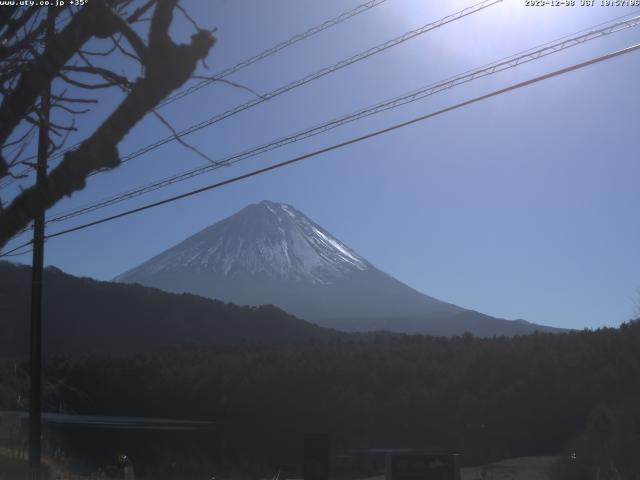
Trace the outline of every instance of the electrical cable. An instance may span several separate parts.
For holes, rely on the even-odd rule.
[[[317,34],[341,23],[355,16],[370,10],[384,3],[389,0],[371,0],[357,6],[303,32],[294,35],[287,40],[279,43],[261,52],[219,72],[211,77],[181,91],[163,100],[158,106],[161,107],[174,102],[189,95],[214,82],[222,79],[236,72],[285,49],[303,40],[311,37]],[[81,145],[78,143],[63,150],[52,156],[51,160],[61,157],[65,153]],[[9,176],[9,181],[0,182],[0,189],[4,188],[14,182],[15,178]],[[18,176],[26,175],[32,170],[29,168],[19,172]],[[72,14],[63,19],[58,19],[57,24],[67,20],[72,17]]]
[[[467,71],[394,98],[331,120],[288,136],[224,158],[216,162],[185,171],[119,194],[59,213],[46,222],[60,222],[146,194],[176,183],[238,162],[333,129],[366,117],[408,104],[462,84],[500,72],[586,42],[609,34],[640,25],[640,15],[630,19],[612,24],[597,30],[590,30],[585,34],[577,36],[567,36],[555,41],[524,51],[472,70]]]
[[[436,111],[381,129],[302,155],[216,183],[155,202],[136,208],[51,234],[47,235],[46,239],[54,238],[91,227],[153,208],[231,184],[311,158],[400,129],[455,110],[543,81],[552,78],[630,53],[640,50],[640,43],[628,47],[535,77],[473,98]],[[0,256],[1,257],[27,245],[26,243]]]

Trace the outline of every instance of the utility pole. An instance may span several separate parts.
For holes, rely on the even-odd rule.
[[[44,253],[44,234],[45,210],[44,208],[34,218],[33,237],[32,282],[30,322],[30,393],[29,416],[29,480],[41,480],[41,442],[42,426],[41,422],[42,400],[42,285]],[[49,126],[51,83],[49,83],[41,96],[41,104],[36,173],[36,184],[41,187],[46,183],[49,141]],[[52,6],[48,9],[46,23],[45,52],[50,48],[51,44],[50,40],[54,30],[54,16]]]

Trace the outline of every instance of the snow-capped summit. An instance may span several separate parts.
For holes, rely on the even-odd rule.
[[[232,278],[248,274],[268,277],[279,280],[292,280],[317,284],[330,284],[354,271],[362,271],[372,268],[368,262],[292,206],[282,203],[263,201],[258,204],[251,204],[236,214],[205,229],[136,268],[117,277],[115,281],[125,281],[129,278],[139,275],[157,274],[174,270],[188,268],[200,274],[208,273]]]
[[[205,229],[131,270],[116,277],[115,282],[138,283],[172,292],[187,292],[244,305],[274,304],[303,319],[344,330],[385,330],[449,335],[468,331],[483,335],[522,333],[532,330],[531,326],[494,318],[441,301],[417,291],[380,270],[292,206],[282,203],[265,201],[245,207],[237,213]]]

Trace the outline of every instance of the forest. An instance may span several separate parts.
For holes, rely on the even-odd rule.
[[[47,267],[44,272],[44,281],[48,284],[43,296],[43,349],[45,354],[66,353],[135,353],[188,342],[205,344],[220,343],[263,342],[272,343],[297,341],[312,338],[322,339],[336,337],[339,333],[301,320],[276,307],[267,305],[258,307],[240,306],[189,294],[172,294],[153,288],[100,281],[72,276],[54,267]],[[29,323],[23,320],[29,317],[31,268],[0,261],[0,352],[16,356],[28,354],[29,348]]]
[[[46,411],[209,420],[219,425],[210,434],[174,435],[152,442],[133,441],[131,435],[101,435],[92,442],[73,442],[79,432],[66,432],[63,441],[76,457],[92,458],[99,463],[127,448],[143,469],[168,470],[156,462],[159,457],[174,465],[168,452],[181,457],[181,464],[212,471],[228,471],[243,465],[260,465],[257,471],[265,473],[279,464],[294,462],[304,432],[328,432],[333,453],[376,448],[415,448],[462,453],[464,464],[478,464],[509,457],[536,455],[563,455],[567,459],[558,465],[557,478],[594,478],[606,471],[619,472],[620,478],[638,479],[640,463],[636,453],[640,448],[640,321],[630,321],[617,327],[564,333],[478,339],[470,334],[449,338],[412,335],[356,337],[277,343],[249,343],[207,346],[191,344],[134,354],[96,354],[48,357],[45,371],[45,399]],[[24,409],[27,384],[27,363],[7,357],[0,362],[0,409]],[[145,465],[145,457],[157,460]]]

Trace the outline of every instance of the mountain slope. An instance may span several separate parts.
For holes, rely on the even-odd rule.
[[[538,325],[492,318],[436,299],[415,290],[380,270],[293,207],[282,203],[265,201],[245,207],[239,212],[207,228],[131,270],[116,277],[115,282],[138,283],[173,292],[188,292],[239,304],[257,305],[274,304],[299,317],[320,324],[347,331],[369,331],[381,329],[399,332],[453,335],[468,331],[481,336],[523,333],[551,329]]]
[[[296,318],[272,306],[256,308],[242,307],[188,294],[177,295],[138,285],[118,284],[71,276],[55,268],[46,268],[44,274],[43,322],[43,344],[46,353],[62,353],[95,351],[112,352],[133,352],[182,343],[232,343],[244,341],[255,342],[282,342],[332,338],[340,334]],[[29,330],[29,304],[31,269],[0,261],[0,354],[24,354],[28,352]]]

